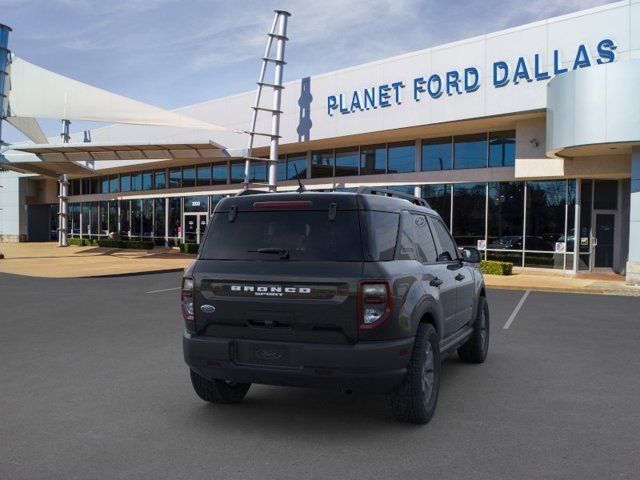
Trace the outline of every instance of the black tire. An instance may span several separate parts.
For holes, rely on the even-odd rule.
[[[190,376],[193,387],[198,396],[203,400],[213,403],[219,403],[228,404],[239,403],[246,395],[251,385],[250,383],[233,383],[215,379],[209,380],[190,370]]]
[[[490,330],[489,311],[488,304],[485,297],[480,296],[477,314],[473,326],[473,333],[466,343],[459,347],[457,351],[460,359],[464,362],[478,364],[484,363],[488,353]]]
[[[418,327],[415,341],[406,376],[402,384],[395,390],[388,395],[394,417],[399,421],[422,424],[429,422],[435,412],[438,396],[441,371],[441,366],[438,334],[432,325],[421,323]],[[430,387],[426,378],[427,373],[431,379]]]

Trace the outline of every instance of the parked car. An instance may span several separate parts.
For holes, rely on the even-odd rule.
[[[394,416],[401,421],[427,423],[436,409],[441,373],[441,359],[455,350],[464,362],[484,363],[489,346],[489,313],[483,277],[479,269],[480,253],[474,248],[459,250],[439,215],[422,199],[386,190],[362,189],[355,193],[250,193],[224,199],[217,205],[196,260],[183,276],[181,303],[186,327],[183,339],[184,355],[195,391],[204,400],[216,403],[234,403],[242,401],[252,383],[388,393]]]

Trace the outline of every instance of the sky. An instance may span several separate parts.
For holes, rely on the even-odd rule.
[[[254,89],[274,8],[291,11],[286,54],[285,81],[348,67],[540,20],[612,2],[604,0],[275,0],[0,0],[0,22],[13,28],[9,47],[12,52],[30,62],[86,83],[160,107],[171,109]],[[3,121],[2,134],[4,142],[25,140],[19,132]],[[42,121],[42,127],[49,136],[60,132],[59,121]],[[74,122],[72,132],[93,126],[85,122]]]

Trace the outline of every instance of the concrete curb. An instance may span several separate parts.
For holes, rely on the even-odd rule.
[[[592,288],[547,287],[527,286],[513,286],[493,285],[485,283],[485,286],[489,289],[523,291],[527,290],[554,293],[571,293],[591,295],[604,295],[615,296],[640,297],[640,288],[636,291],[622,290],[616,290]]]
[[[186,268],[171,268],[149,271],[128,272],[124,273],[110,274],[106,274],[92,275],[72,277],[61,277],[64,278],[115,278],[119,277],[140,276],[155,274],[167,273],[178,272],[184,272]]]

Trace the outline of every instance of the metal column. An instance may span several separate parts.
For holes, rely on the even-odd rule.
[[[270,192],[275,192],[277,187],[277,167],[280,133],[279,135],[282,91],[284,87],[282,83],[283,77],[284,58],[285,50],[287,23],[290,13],[282,10],[275,10],[274,20],[268,35],[268,39],[257,84],[258,88],[253,111],[250,131],[245,131],[250,137],[247,152],[244,175],[244,189],[248,190],[251,178],[251,161],[267,161],[267,185]],[[270,152],[269,159],[252,157],[255,135],[270,137]],[[271,112],[271,132],[256,132],[258,111]],[[274,89],[272,108],[267,108],[260,105],[263,87]],[[269,62],[275,65],[273,83],[266,83],[264,79]],[[276,42],[275,57],[269,57],[274,39]]]
[[[58,197],[59,201],[58,224],[58,243],[60,247],[64,247],[68,246],[68,190],[69,182],[67,173],[58,177],[59,187],[59,193]],[[68,143],[70,138],[69,132],[70,120],[62,119],[62,131],[61,136],[63,143]]]

